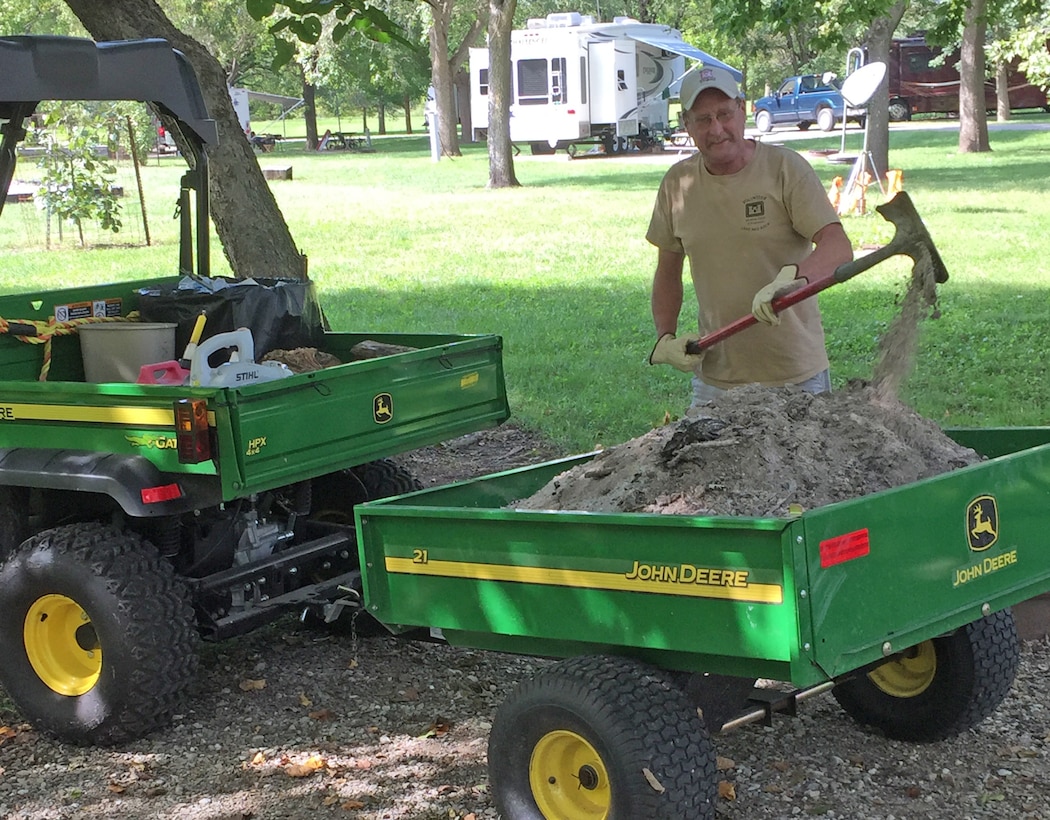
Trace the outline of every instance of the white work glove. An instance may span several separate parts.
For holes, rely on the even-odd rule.
[[[687,343],[701,339],[701,335],[689,334],[677,338],[673,333],[665,333],[658,340],[649,356],[649,364],[668,364],[675,368],[684,372],[693,373],[702,363],[704,356],[704,352],[692,354],[686,352]]]
[[[806,284],[806,280],[797,278],[798,268],[797,264],[789,264],[782,267],[773,281],[759,290],[754,297],[752,307],[752,313],[756,319],[768,325],[780,325],[780,319],[773,309],[772,303],[775,299],[786,295]]]

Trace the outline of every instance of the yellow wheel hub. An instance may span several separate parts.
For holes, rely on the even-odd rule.
[[[910,649],[900,657],[884,664],[871,671],[868,676],[874,685],[890,696],[901,698],[915,697],[923,693],[930,685],[936,676],[937,666],[936,650],[932,641],[927,641]]]
[[[60,695],[79,696],[91,690],[98,680],[102,665],[102,651],[89,617],[82,607],[69,597],[58,594],[48,594],[37,599],[28,610],[24,624],[23,638],[28,659],[39,678],[51,689]]]
[[[580,820],[584,818],[596,818],[602,820],[608,816],[611,802],[611,792],[607,771],[596,749],[581,736],[570,731],[556,730],[544,735],[534,747],[529,766],[529,777],[532,794],[540,811],[549,820]]]

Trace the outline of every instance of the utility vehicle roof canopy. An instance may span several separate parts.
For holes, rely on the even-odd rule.
[[[89,39],[54,36],[0,36],[0,119],[8,120],[24,115],[25,105],[47,100],[135,100],[155,103],[180,120],[205,143],[218,142],[215,121],[209,118],[194,70],[184,55],[163,39],[105,42],[97,43]]]

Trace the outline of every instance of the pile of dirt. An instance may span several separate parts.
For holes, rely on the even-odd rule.
[[[925,479],[981,460],[981,456],[949,439],[936,425],[894,400],[880,396],[873,386],[857,382],[840,391],[815,396],[794,388],[740,387],[681,419],[597,455],[594,459],[557,476],[533,496],[512,505],[516,509],[585,510],[595,512],[651,512],[688,515],[783,516]]]
[[[936,267],[928,249],[915,261],[895,319],[880,340],[871,383],[853,383],[844,390],[815,396],[794,388],[767,388],[755,385],[733,389],[708,406],[692,409],[686,417],[598,455],[594,460],[559,475],[532,497],[511,505],[515,508],[755,517],[783,516],[919,481],[982,460],[977,453],[954,442],[935,425],[899,402],[898,391],[914,364],[921,321],[938,317]]]

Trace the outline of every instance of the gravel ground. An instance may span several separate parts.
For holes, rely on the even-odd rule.
[[[25,725],[0,689],[0,818],[7,820],[81,820],[85,818],[125,818],[129,820],[310,820],[347,817],[362,820],[494,820],[497,816],[487,792],[486,743],[494,711],[513,686],[547,664],[543,660],[311,629],[290,618],[236,639],[203,648],[200,672],[184,712],[164,731],[117,749],[80,748],[58,743]],[[798,717],[775,716],[772,727],[749,725],[715,738],[722,782],[717,816],[736,819],[812,817],[896,820],[987,818],[1050,818],[1050,685],[1050,641],[1025,642],[1017,682],[1001,708],[974,730],[947,742],[919,746],[890,741],[853,723],[827,693],[801,702]],[[428,485],[554,457],[550,447],[511,426],[412,454],[408,461]]]
[[[22,726],[7,707],[0,714],[6,726],[0,753],[0,816],[14,820],[80,820],[84,818],[162,818],[200,820],[379,818],[496,818],[486,790],[485,741],[495,708],[511,687],[545,662],[378,637],[361,639],[314,632],[289,621],[207,650],[190,708],[168,730],[120,749],[84,749],[57,743]],[[1050,818],[1050,708],[1047,703],[1050,642],[1026,642],[1016,687],[1001,708],[975,730],[951,741],[924,746],[889,741],[856,726],[827,694],[800,703],[798,718],[775,716],[772,728],[752,724],[715,738],[724,782],[717,812],[723,819],[811,817],[883,819]]]

